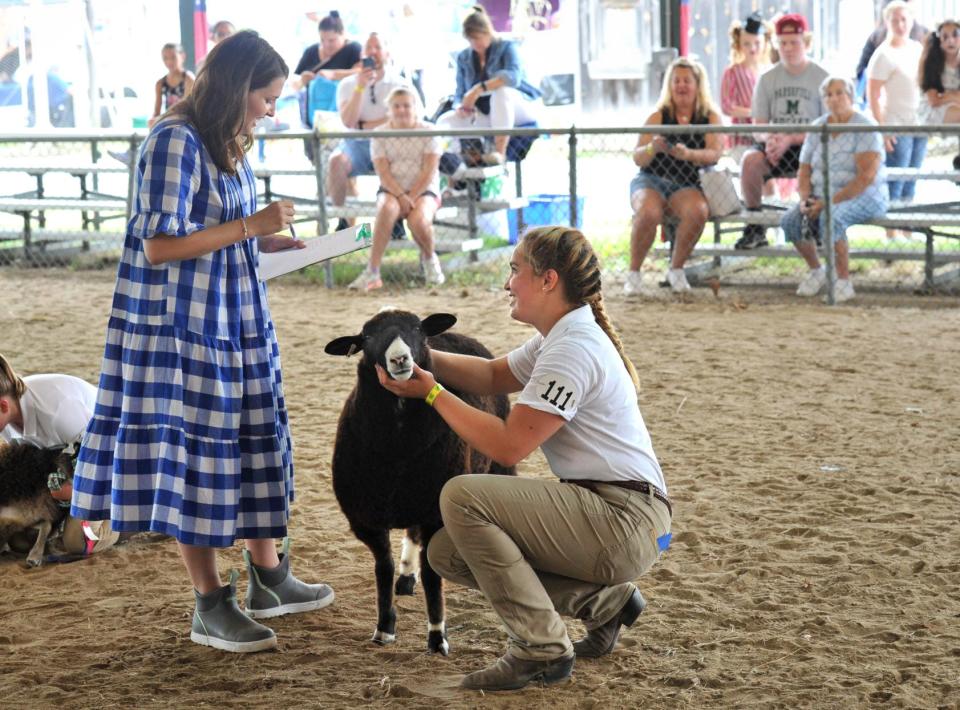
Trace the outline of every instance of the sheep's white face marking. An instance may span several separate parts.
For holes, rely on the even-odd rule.
[[[398,336],[394,340],[387,349],[385,353],[385,360],[388,373],[396,380],[401,381],[407,380],[411,377],[412,373],[413,360],[411,351],[408,345]]]

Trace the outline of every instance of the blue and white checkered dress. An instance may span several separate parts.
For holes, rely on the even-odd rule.
[[[127,230],[108,327],[96,407],[84,438],[75,475],[71,514],[84,520],[111,519],[115,530],[132,532],[149,530],[168,534],[185,544],[221,547],[232,545],[236,538],[284,537],[293,490],[292,448],[282,386],[278,346],[263,284],[257,277],[258,251],[255,237],[198,258],[154,266],[145,259],[142,241],[157,234],[183,236],[251,214],[256,210],[255,179],[245,159],[236,176],[220,172],[193,127],[175,118],[155,125],[139,156],[137,205]]]

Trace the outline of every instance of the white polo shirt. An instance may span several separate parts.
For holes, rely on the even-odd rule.
[[[80,378],[62,374],[39,374],[23,377],[27,388],[19,403],[23,419],[23,432],[17,431],[12,424],[4,428],[0,434],[7,441],[19,439],[43,448],[66,446],[80,441],[93,414],[97,392],[96,388]]]
[[[552,471],[562,479],[580,479],[602,481],[646,481],[666,492],[666,485],[639,408],[633,383],[614,345],[594,319],[590,305],[585,305],[569,313],[559,320],[545,337],[539,334],[507,355],[507,361],[512,373],[524,386],[516,403],[562,416],[567,422],[541,446]]]
[[[382,79],[364,88],[362,96],[358,120],[365,122],[379,120],[385,118],[387,112],[386,99],[394,88],[411,85],[406,79],[390,67],[387,67]],[[357,75],[352,75],[341,80],[337,88],[337,108],[341,110],[357,87]]]

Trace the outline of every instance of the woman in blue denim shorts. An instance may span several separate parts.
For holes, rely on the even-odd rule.
[[[641,292],[640,268],[655,239],[657,229],[666,214],[676,217],[677,221],[671,264],[667,277],[672,290],[679,293],[690,289],[683,270],[684,265],[700,236],[710,210],[700,187],[699,168],[716,163],[721,158],[723,140],[720,133],[693,133],[664,135],[641,134],[633,154],[633,161],[641,169],[630,185],[631,203],[634,212],[631,239],[630,269],[624,289],[627,295]],[[679,58],[672,63],[666,74],[659,103],[644,125],[721,125],[721,119],[713,104],[702,65],[687,58]]]

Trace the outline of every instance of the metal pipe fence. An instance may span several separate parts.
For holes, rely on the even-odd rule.
[[[428,240],[423,225],[408,217],[395,226],[382,214],[379,226],[394,231],[383,262],[383,281],[394,286],[422,284],[423,258],[434,247],[451,282],[469,282],[504,273],[510,247],[528,226],[564,224],[581,228],[595,244],[613,288],[627,287],[635,272],[651,289],[670,283],[669,271],[678,264],[694,287],[718,280],[733,285],[797,286],[810,267],[794,244],[798,185],[793,173],[764,180],[761,210],[741,210],[748,173],[736,136],[812,133],[818,160],[811,182],[826,196],[856,180],[856,156],[884,137],[926,145],[926,157],[908,156],[905,165],[886,168],[882,182],[898,188],[883,211],[850,219],[850,205],[824,200],[817,251],[825,262],[825,300],[834,303],[837,271],[849,259],[849,271],[859,287],[884,290],[956,290],[960,268],[960,173],[953,166],[960,126],[827,125],[582,127],[353,132],[349,131],[259,133],[249,156],[261,197],[294,199],[308,233],[323,234],[358,219],[377,225],[386,197],[365,151],[356,140],[375,136],[375,153],[401,172],[427,155],[440,154],[438,179],[429,185],[441,200]],[[120,131],[0,134],[0,265],[108,267],[116,259],[136,196],[136,160],[122,162],[123,156],[136,156],[145,135]],[[714,169],[735,193],[728,215],[709,204],[717,181],[668,158],[687,137],[700,135],[705,143],[718,133],[723,141],[722,157]],[[321,276],[330,287],[350,284],[364,267],[363,253],[329,264]],[[641,170],[632,158],[635,146],[659,135],[668,147],[657,151],[657,165]],[[497,135],[510,138],[507,165],[479,167]],[[751,222],[763,230],[765,245],[754,249],[737,248],[741,237]],[[637,269],[638,244],[645,257]]]

